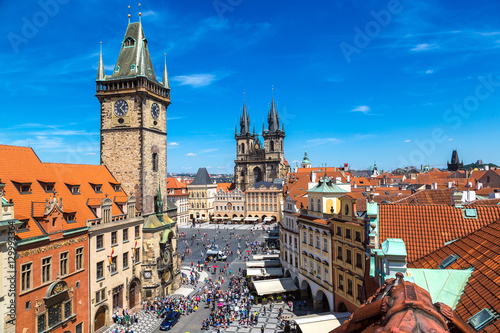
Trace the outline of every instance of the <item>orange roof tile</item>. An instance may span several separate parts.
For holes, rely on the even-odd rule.
[[[87,220],[96,218],[87,204],[87,198],[105,198],[105,194],[123,196],[127,195],[121,190],[116,192],[110,183],[117,184],[116,180],[104,165],[93,165],[50,163],[42,163],[31,148],[0,145],[0,155],[4,163],[0,169],[0,178],[5,184],[5,199],[13,199],[15,216],[18,220],[29,218],[28,225],[29,231],[20,233],[18,237],[27,238],[41,235],[44,233],[33,220],[32,213],[43,214],[41,205],[37,204],[32,210],[32,203],[43,203],[54,194],[45,192],[38,180],[42,179],[46,182],[52,182],[57,193],[57,197],[63,198],[63,211],[68,212],[76,212],[75,219],[76,223],[64,224],[62,229],[67,230],[85,226]],[[27,194],[20,194],[12,181],[14,179],[23,179],[31,182],[31,192]],[[80,194],[72,194],[66,184],[79,184]],[[102,184],[102,193],[96,193],[90,184]],[[118,215],[123,213],[114,203],[112,209],[112,215]]]
[[[179,181],[175,178],[170,177],[168,178],[167,179],[167,189],[176,189],[187,188],[187,187],[186,183]]]
[[[422,190],[415,193],[399,200],[393,202],[395,203],[404,204],[413,204],[430,205],[434,204],[447,205],[452,205],[452,194],[455,189],[451,189],[445,188],[447,189],[427,190]]]
[[[409,264],[409,267],[416,268],[425,268],[438,269],[442,261],[450,255],[457,255],[460,257],[445,269],[461,269],[474,268],[471,276],[458,303],[455,311],[466,321],[472,316],[484,308],[490,309],[500,313],[500,244],[498,240],[500,239],[500,221],[497,221],[481,228],[466,236],[446,246],[442,247],[427,255]],[[500,332],[500,320],[497,319],[493,324],[485,327],[481,332]]]
[[[457,239],[477,230],[482,227],[500,219],[500,206],[477,206],[477,219],[471,218],[465,218],[462,209],[446,205],[418,205],[396,204],[381,204],[379,208],[379,222],[380,244],[388,238],[400,238],[404,240],[408,254],[407,259],[409,263],[443,246],[447,242]]]
[[[233,188],[234,190],[234,184],[232,183],[217,183],[217,191],[221,189],[226,192],[231,191]]]

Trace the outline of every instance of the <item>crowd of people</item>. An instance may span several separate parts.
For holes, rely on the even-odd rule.
[[[181,316],[190,314],[198,310],[198,306],[201,299],[199,296],[194,295],[190,296],[169,296],[162,298],[157,297],[153,302],[143,302],[143,310],[147,313],[151,313],[155,314],[159,318],[165,318],[167,314],[171,311],[175,311],[179,312]]]

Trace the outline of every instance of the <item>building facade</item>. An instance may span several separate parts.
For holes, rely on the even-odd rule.
[[[367,241],[368,229],[369,220],[356,216],[356,199],[346,195],[340,199],[340,204],[341,208],[339,214],[333,214],[330,220],[333,232],[332,251],[335,255],[333,260],[334,268],[332,272],[335,283],[335,310],[341,312],[347,311],[352,312],[364,303],[367,298],[367,293],[365,289],[365,280],[369,275],[369,266],[368,261],[370,256],[369,241]]]
[[[280,255],[285,277],[291,276],[298,284],[300,249],[298,217],[300,212],[296,204],[296,203],[289,194],[284,201],[283,214],[283,218],[279,225],[280,231]]]
[[[141,269],[142,227],[145,219],[135,209],[135,197],[124,197],[117,200],[124,203],[122,214],[116,215],[107,212],[115,203],[109,198],[94,200],[96,204],[100,201],[100,205],[95,207],[99,217],[87,222],[89,229],[89,249],[92,254],[89,265],[90,295],[90,332],[94,332],[99,329],[112,323],[112,314],[125,308],[132,309],[141,304],[141,285],[140,281]]]
[[[148,42],[144,34],[141,22],[129,22],[117,61],[112,75],[105,75],[101,50],[96,83],[97,97],[101,105],[101,164],[106,166],[122,185],[128,195],[136,197],[137,208],[147,214],[154,211],[155,198],[159,195],[157,191],[159,187],[167,189],[167,113],[167,109],[170,103],[170,91],[166,66],[164,64],[163,82],[157,81],[148,46]]]
[[[250,119],[244,102],[243,111],[240,121],[240,133],[236,128],[235,133],[236,147],[237,153],[235,162],[234,177],[235,186],[244,192],[252,184],[260,182],[271,182],[277,178],[285,179],[289,171],[289,166],[286,161],[284,155],[284,140],[285,136],[284,125],[280,130],[279,119],[279,114],[275,107],[274,98],[271,102],[271,108],[268,114],[268,128],[266,131],[263,123],[263,132],[262,134],[264,141],[263,145],[253,127],[253,134],[250,130]]]
[[[197,173],[194,180],[189,184],[187,186],[189,194],[189,219],[199,221],[211,221],[214,215],[214,208],[215,196],[217,188],[217,184],[213,183],[206,168],[200,168]]]
[[[219,221],[229,221],[242,222],[246,214],[245,205],[245,193],[238,188],[233,189],[225,188],[219,188],[215,195],[215,199],[214,203],[215,207],[214,212],[214,220]]]
[[[264,222],[274,222],[281,221],[283,201],[283,187],[281,183],[263,182],[258,182],[249,186],[245,192],[246,198],[246,206],[247,216],[257,218]]]
[[[14,204],[5,199],[3,195],[4,184],[0,182],[1,211],[0,220],[0,262],[3,268],[0,272],[0,324],[1,332],[10,333],[15,333],[16,325],[16,276],[15,239],[15,234],[17,229],[22,223],[14,218]]]
[[[189,219],[189,211],[188,196],[189,196],[186,184],[174,178],[167,178],[167,191],[168,199],[177,206],[177,221],[178,225],[187,224]]]

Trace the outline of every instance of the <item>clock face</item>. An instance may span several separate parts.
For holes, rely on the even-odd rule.
[[[170,251],[166,250],[165,249],[163,256],[163,261],[166,266],[170,261]]]
[[[160,111],[160,109],[157,103],[153,103],[151,107],[151,113],[154,119],[158,119]]]
[[[151,271],[145,271],[144,274],[145,278],[151,278]]]
[[[115,115],[120,117],[125,115],[128,111],[128,105],[126,101],[124,100],[119,100],[115,103],[114,107],[114,111]]]

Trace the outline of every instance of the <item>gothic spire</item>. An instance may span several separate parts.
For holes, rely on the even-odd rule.
[[[277,115],[274,101],[274,97],[273,96],[271,103],[271,108],[268,117],[268,126],[269,132],[274,132],[279,131],[279,123]]]
[[[245,135],[249,133],[250,133],[250,122],[249,117],[247,113],[246,104],[244,100],[243,111],[243,113],[241,118],[240,119],[240,126],[241,130],[240,131],[240,135]]]
[[[166,53],[164,53],[165,59],[164,65],[163,78],[163,84],[166,88],[170,89],[169,84],[167,69],[166,60]]]
[[[103,63],[102,50],[102,42],[100,42],[100,54],[98,68],[97,76],[97,80],[104,80],[105,78],[104,67]]]

